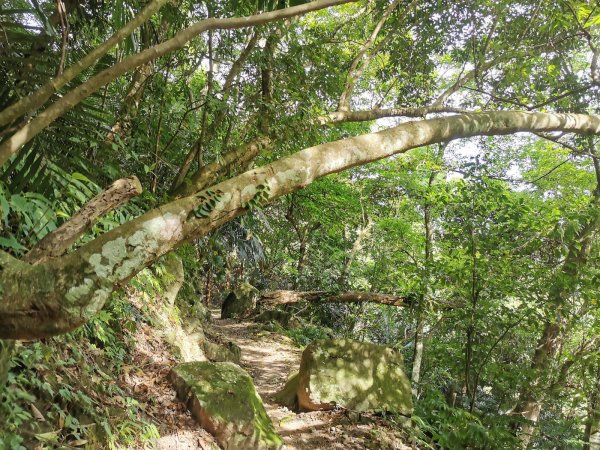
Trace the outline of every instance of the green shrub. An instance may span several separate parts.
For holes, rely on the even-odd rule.
[[[286,331],[286,335],[291,338],[296,346],[303,348],[315,340],[330,337],[330,332],[325,328],[310,324],[287,330]]]
[[[412,419],[418,429],[416,438],[423,444],[431,448],[436,448],[452,450],[457,449],[464,449],[483,450],[492,448],[496,450],[517,448],[518,442],[515,436],[509,432],[508,423],[497,423],[503,420],[497,416],[493,417],[496,423],[492,425],[484,423],[479,417],[463,409],[450,406],[439,391],[429,391],[416,403],[415,412]]]

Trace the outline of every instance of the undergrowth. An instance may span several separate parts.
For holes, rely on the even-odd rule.
[[[127,394],[117,382],[135,346],[134,333],[141,322],[152,323],[153,318],[148,310],[135,308],[125,292],[113,293],[111,301],[94,319],[76,331],[57,337],[36,342],[18,343],[10,361],[6,387],[0,399],[0,449],[15,450],[30,448],[50,449],[59,448],[102,448],[113,449],[121,446],[142,445],[159,436],[157,428],[143,412],[137,400]],[[156,273],[147,269],[134,280],[132,289],[149,299],[163,289]]]
[[[301,348],[303,348],[315,340],[331,337],[327,329],[316,325],[306,324],[301,326],[284,330],[286,335],[291,338],[295,345]]]

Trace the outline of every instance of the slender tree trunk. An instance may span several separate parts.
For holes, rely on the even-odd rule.
[[[168,280],[166,284],[163,296],[170,306],[174,305],[179,292],[183,285],[185,280],[185,273],[183,263],[181,258],[173,252],[164,258],[164,267],[168,274]]]
[[[206,306],[210,306],[212,299],[212,294],[211,289],[212,291],[212,271],[210,266],[209,266],[206,271],[205,282],[205,288],[204,286],[205,294],[205,302]]]
[[[584,435],[584,441],[583,450],[600,450],[600,364],[598,364],[596,372],[596,380],[588,397],[587,418]]]
[[[206,128],[207,114],[207,106],[204,107],[201,121],[202,125],[200,137],[188,152],[175,177],[170,188],[170,193],[177,193],[181,188],[192,166],[194,160],[202,150],[202,148],[207,146],[219,129],[226,116],[228,110],[227,103],[230,96],[230,90],[235,80],[238,76],[244,64],[256,45],[260,36],[259,32],[255,31],[249,40],[246,46],[238,58],[233,64],[226,78],[222,88],[222,103],[216,112],[214,120],[211,123],[210,127]],[[212,39],[209,39],[209,66],[207,90],[205,97],[208,100],[212,92],[212,69],[213,65],[212,60]],[[206,166],[199,166],[194,178],[198,178],[204,170]],[[222,148],[226,148],[225,144]]]
[[[432,259],[433,230],[431,218],[431,205],[427,199],[424,208],[423,222],[425,233],[425,245],[423,273],[422,278],[420,300],[417,306],[417,321],[414,342],[413,363],[411,376],[412,394],[416,399],[419,395],[419,387],[424,350],[424,340],[423,335],[425,319],[425,309],[429,298],[430,284],[430,274]],[[428,191],[432,187],[437,171],[432,171],[428,180]],[[442,157],[444,147],[442,147]]]
[[[6,387],[8,374],[10,368],[10,364],[11,358],[14,352],[15,342],[14,340],[6,340],[0,339],[0,397],[3,397],[3,392]]]
[[[123,138],[129,133],[132,123],[137,116],[139,110],[139,106],[142,99],[146,83],[153,73],[153,63],[149,62],[139,67],[134,73],[131,81],[128,87],[125,97],[117,115],[117,118],[106,137],[106,141],[110,143],[114,141],[116,136]]]
[[[366,224],[362,225],[357,228],[357,233],[351,249],[349,253],[346,257],[341,271],[337,281],[337,285],[339,289],[343,289],[347,287],[348,276],[352,264],[362,249],[363,248],[364,240],[367,239],[371,231],[373,224],[372,218],[368,217]]]
[[[424,319],[422,311],[420,311],[417,323],[414,340],[413,364],[412,368],[411,379],[412,393],[415,398],[418,398],[420,390],[419,387],[424,349],[423,335],[424,325]]]
[[[302,279],[305,266],[306,258],[308,247],[308,239],[307,232],[302,238],[299,249],[299,256],[297,264],[297,275],[294,280],[293,287],[294,291],[298,289],[301,279]]]
[[[273,54],[278,37],[276,34],[271,34],[268,38],[262,54],[261,81],[261,95],[262,101],[261,106],[261,110],[259,114],[259,128],[264,135],[269,135],[273,88],[272,82],[273,66]]]
[[[322,225],[318,223],[302,226],[294,213],[297,205],[296,206],[295,198],[292,196],[287,210],[285,216],[288,221],[296,233],[299,243],[299,254],[296,269],[297,269],[296,276],[292,285],[292,289],[295,291],[299,288],[303,275],[307,259],[310,238],[313,232],[317,230]]]
[[[479,300],[478,274],[477,259],[477,249],[474,231],[471,223],[471,228],[470,232],[471,238],[471,257],[472,263],[471,286],[471,308],[468,328],[467,329],[467,340],[465,350],[465,375],[464,373],[465,394],[470,400],[469,412],[473,412],[476,398],[477,386],[471,381],[473,369],[473,355],[475,343],[476,323],[476,317],[477,307]]]

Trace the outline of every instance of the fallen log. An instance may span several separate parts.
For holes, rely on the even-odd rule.
[[[412,298],[380,293],[355,291],[343,292],[309,291],[276,290],[278,291],[271,291],[263,292],[260,299],[260,304],[267,306],[272,306],[290,304],[302,302],[348,303],[353,303],[368,302],[401,307],[406,306],[411,304]]]

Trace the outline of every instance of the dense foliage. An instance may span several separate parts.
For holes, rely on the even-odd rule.
[[[403,295],[408,301],[402,308],[367,303],[302,305],[286,308],[302,322],[288,333],[300,347],[329,334],[390,345],[403,351],[417,400],[414,439],[426,448],[599,448],[589,441],[600,434],[600,260],[600,152],[598,136],[553,133],[479,137],[431,145],[319,179],[270,205],[268,185],[245,207],[244,214],[177,249],[186,267],[185,303],[217,301],[240,282],[247,281],[260,289],[334,292],[365,291]],[[142,195],[100,217],[76,242],[77,248],[184,194],[204,180],[197,191],[305,148],[390,127],[411,120],[484,110],[598,114],[600,85],[600,8],[596,2],[578,0],[418,1],[363,0],[254,26],[210,29],[186,41],[185,45],[115,75],[67,108],[9,155],[0,169],[0,250],[21,259],[48,233],[52,233],[105,186],[119,178],[136,174],[145,190]],[[0,447],[17,448],[32,435],[46,446],[100,440],[113,446],[157,434],[120,387],[100,381],[118,375],[128,351],[137,313],[120,290],[92,322],[65,336],[16,345],[0,406]],[[99,2],[6,0],[0,6],[0,106],[7,109],[63,73],[143,11],[144,1]],[[59,105],[72,88],[82,86],[138,54],[168,40],[200,20],[282,11],[301,2],[155,2],[157,12],[49,97],[50,105]],[[47,111],[36,107],[0,124],[0,152]],[[119,415],[89,394],[90,385],[104,397],[122,399]],[[44,415],[54,427],[37,424],[29,404],[44,401]],[[235,152],[266,136],[270,141],[255,154]],[[193,210],[199,220],[211,213],[210,206]],[[350,115],[357,112],[373,113],[364,119]],[[137,290],[150,289],[147,279]]]

